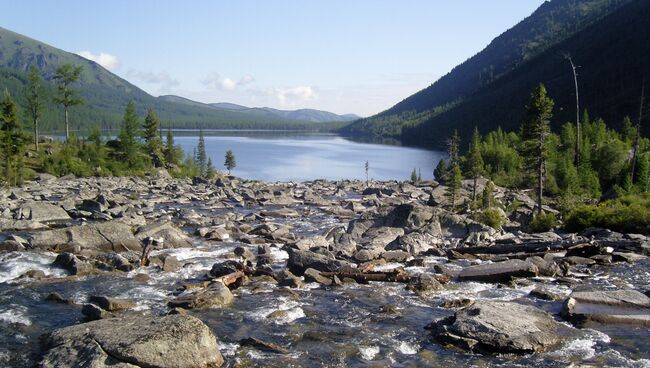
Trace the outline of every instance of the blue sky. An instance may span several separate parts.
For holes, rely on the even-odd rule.
[[[452,1],[434,0],[307,0],[239,0],[235,1],[195,0],[182,1],[140,0],[84,1],[80,0],[1,0],[3,10],[0,14],[1,26],[71,52],[76,52],[100,62],[112,71],[154,95],[175,94],[204,102],[229,102],[252,106],[268,106],[285,109],[310,108],[367,116],[384,110],[411,94],[425,87],[483,48],[494,38],[533,12],[544,0],[456,0]]]

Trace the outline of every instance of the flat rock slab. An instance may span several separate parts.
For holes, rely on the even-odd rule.
[[[635,324],[636,325],[650,326],[650,298],[643,293],[633,290],[613,290],[611,291],[593,291],[573,292],[566,300],[563,306],[562,315],[573,322],[580,325],[590,322]]]
[[[207,326],[197,318],[185,315],[170,315],[165,317],[145,316],[135,316],[106,319],[77,325],[57,330],[47,336],[44,342],[49,349],[40,363],[41,367],[56,367],[60,368],[75,367],[156,367],[164,368],[219,367],[224,363],[215,337]]]
[[[16,213],[16,220],[28,220],[41,222],[64,221],[71,219],[67,212],[62,207],[46,202],[29,202],[20,207]]]
[[[81,250],[122,252],[123,251],[142,251],[141,244],[133,235],[130,226],[124,223],[117,221],[107,221],[109,222],[75,226],[65,228],[34,233],[31,238],[30,244],[36,248],[59,251],[77,247]]]
[[[436,322],[432,325],[433,334],[439,341],[453,345],[465,350],[476,352],[505,353],[517,353],[522,354],[542,351],[559,341],[556,333],[557,324],[549,314],[538,308],[511,302],[491,301],[476,301],[473,305],[458,311],[455,315]]]
[[[490,282],[508,282],[513,278],[524,277],[534,277],[538,275],[538,268],[531,262],[519,260],[510,260],[506,261],[472,266],[463,269],[458,276],[460,280]]]

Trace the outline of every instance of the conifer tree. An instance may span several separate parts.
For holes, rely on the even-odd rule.
[[[477,128],[475,127],[470,145],[469,151],[467,157],[467,162],[468,174],[473,180],[473,185],[472,200],[476,202],[477,196],[477,185],[478,177],[482,175],[484,171],[484,164],[481,152],[480,141],[480,136]]]
[[[444,159],[441,159],[438,163],[434,171],[434,176],[437,181],[444,184],[445,181],[448,174],[449,169]]]
[[[162,142],[160,136],[160,122],[154,110],[150,108],[144,121],[143,128],[143,134],[145,142],[145,150],[151,158],[152,162],[155,167],[160,167],[164,166],[164,158]]]
[[[139,148],[139,144],[137,140],[139,124],[138,117],[136,111],[135,103],[131,100],[126,107],[119,136],[119,152],[121,157],[129,168],[137,168],[140,163],[140,158],[138,152]]]
[[[459,195],[462,178],[462,175],[460,167],[458,163],[454,163],[451,167],[449,171],[449,176],[447,184],[448,188],[446,193],[450,200],[451,210],[455,212],[456,205],[456,201]]]
[[[541,214],[542,210],[543,193],[546,163],[549,155],[547,140],[550,133],[550,121],[554,104],[553,100],[547,96],[547,92],[545,86],[540,83],[530,97],[529,105],[527,106],[525,120],[522,126],[522,142],[520,147],[520,151],[524,161],[524,168],[527,173],[536,177],[537,214]]]
[[[38,124],[42,114],[43,106],[43,91],[42,80],[38,68],[32,64],[29,71],[28,77],[28,81],[25,94],[27,114],[33,125],[34,139],[34,146],[36,151],[38,151],[39,135]]]
[[[416,183],[417,181],[417,173],[416,168],[413,168],[412,172],[411,173],[410,179],[412,183]]]
[[[366,187],[370,186],[369,185],[369,161],[366,161],[364,166],[365,170],[366,178]]]
[[[178,165],[179,161],[175,154],[175,149],[173,133],[171,127],[167,131],[164,152],[165,162],[169,165]]]
[[[236,167],[236,160],[233,151],[229,149],[225,154],[225,158],[224,165],[228,171],[228,175],[230,175],[232,170]]]
[[[27,142],[27,138],[22,132],[18,115],[17,107],[9,93],[5,91],[4,97],[0,104],[0,149],[2,160],[4,178],[8,184],[15,185],[22,181],[22,173],[23,155]]]
[[[205,177],[207,173],[208,168],[208,164],[206,150],[204,134],[202,128],[199,131],[199,137],[197,149],[196,154],[196,162],[198,166],[201,177]]]
[[[83,70],[81,66],[76,67],[71,64],[67,63],[59,66],[56,70],[54,78],[57,84],[57,90],[58,94],[54,97],[54,102],[64,107],[65,123],[66,141],[70,138],[69,130],[69,117],[68,111],[69,107],[81,104],[84,101],[78,97],[78,91],[69,87],[80,78],[82,70]]]

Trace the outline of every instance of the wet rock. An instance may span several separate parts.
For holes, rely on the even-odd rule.
[[[279,354],[287,354],[290,352],[281,346],[273,343],[264,341],[253,337],[251,337],[244,339],[240,340],[239,343],[242,346],[249,346],[257,349],[263,351]]]
[[[71,219],[65,210],[59,206],[46,202],[30,202],[25,204],[16,211],[15,218],[17,220],[29,220],[39,222],[67,221]]]
[[[380,257],[388,262],[398,262],[402,263],[406,261],[410,256],[411,255],[407,252],[399,250],[392,250],[394,251],[390,251],[382,252],[384,253]]]
[[[573,256],[586,258],[597,255],[603,254],[606,252],[611,254],[611,249],[607,252],[608,249],[595,244],[583,243],[585,244],[580,244],[570,247],[567,249],[565,257],[573,257]]]
[[[86,262],[80,260],[78,257],[71,253],[63,253],[58,255],[52,264],[54,266],[59,267],[69,272],[74,275],[82,276],[92,274],[94,271],[91,265]]]
[[[319,284],[328,286],[332,284],[332,280],[326,277],[322,276],[320,272],[314,269],[310,268],[308,268],[304,273],[304,278],[306,282],[314,282],[319,283]]]
[[[313,236],[315,237],[303,238],[288,245],[296,249],[305,251],[314,248],[327,248],[329,245],[329,243],[325,237],[321,236]]]
[[[536,288],[531,291],[529,295],[539,299],[551,301],[555,301],[563,299],[562,298],[562,296],[558,294],[553,292],[542,286],[537,286]]]
[[[50,249],[55,250],[73,247],[77,247],[81,250],[98,251],[107,252],[112,251],[116,252],[131,251],[142,251],[140,241],[134,237],[129,226],[118,221],[110,221],[108,222],[75,226],[65,228],[34,233],[31,238],[30,243],[32,247],[43,249]]]
[[[458,276],[460,280],[479,281],[497,283],[502,283],[510,281],[512,278],[523,277],[534,277],[538,275],[538,269],[533,263],[520,260],[510,260],[506,261],[472,266],[463,269]]]
[[[441,305],[442,308],[452,309],[453,308],[464,308],[471,305],[475,302],[475,300],[470,298],[461,298],[463,299],[459,299],[445,300]]]
[[[227,260],[227,261],[215,263],[212,267],[209,273],[212,277],[216,278],[220,277],[239,271],[243,270],[243,266],[240,262],[232,260]]]
[[[583,325],[589,322],[612,323],[620,323],[650,326],[650,298],[644,294],[635,290],[610,290],[606,291],[584,291],[574,292],[565,300],[562,311],[563,316],[574,323],[579,325]]]
[[[557,324],[550,315],[538,308],[510,302],[479,300],[471,306],[458,311],[452,316],[436,322],[432,325],[433,334],[439,341],[453,345],[462,349],[477,352],[511,353],[524,354],[542,351],[559,341],[556,334]]]
[[[413,291],[419,295],[423,295],[425,294],[443,289],[443,288],[439,281],[432,275],[426,273],[422,273],[412,277],[406,288],[409,290]]]
[[[169,308],[197,309],[224,307],[229,305],[235,300],[229,289],[222,282],[214,282],[205,289],[203,289],[193,292],[183,294],[168,303]]]
[[[577,256],[570,256],[568,257],[563,257],[562,262],[567,264],[570,265],[592,265],[597,263],[594,259]]]
[[[620,262],[635,263],[641,260],[643,260],[647,258],[647,256],[629,252],[613,252],[612,255],[612,261],[615,262]]]
[[[151,237],[155,239],[163,239],[166,248],[174,248],[191,247],[192,242],[188,235],[183,231],[176,227],[173,223],[163,220],[139,228],[135,235],[137,239],[142,240],[148,237]]]
[[[113,314],[104,310],[98,306],[94,304],[84,304],[81,311],[88,321],[93,321],[113,317]]]
[[[538,256],[534,256],[526,259],[526,261],[530,262],[536,266],[538,270],[540,275],[545,276],[551,277],[562,274],[561,270],[557,263],[551,259],[546,259]]]
[[[349,263],[344,261],[338,260],[334,258],[313,252],[309,251],[304,251],[289,249],[289,257],[287,265],[290,271],[296,275],[302,275],[309,267],[322,272],[334,272],[345,266],[349,266]]]
[[[111,312],[121,311],[129,309],[135,307],[135,302],[127,299],[110,298],[105,296],[92,296],[89,298],[89,302],[96,305],[104,310]]]
[[[253,261],[256,257],[255,256],[248,248],[241,246],[239,246],[234,249],[234,254],[238,257],[243,260]]]
[[[279,273],[278,278],[279,279],[278,286],[284,286],[292,288],[302,288],[304,285],[301,279],[289,271],[285,270]]]
[[[31,270],[24,273],[19,277],[22,278],[30,278],[35,279],[37,280],[42,279],[47,277],[45,273],[43,271],[39,270]]]
[[[40,363],[43,368],[55,367],[61,368],[85,366],[90,367],[102,367],[109,366],[132,367],[189,368],[198,367],[202,368],[219,367],[224,363],[216,339],[208,327],[195,317],[179,315],[160,317],[136,316],[106,319],[73,326],[57,330],[47,336],[44,342],[48,350]]]
[[[59,293],[54,292],[49,294],[48,294],[44,300],[50,302],[64,304],[74,304],[74,303],[71,299],[67,299],[60,295]]]

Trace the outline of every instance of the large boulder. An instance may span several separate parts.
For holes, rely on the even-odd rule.
[[[534,277],[538,275],[538,268],[531,262],[519,260],[508,260],[503,262],[489,263],[472,266],[463,269],[458,276],[460,280],[469,281],[474,281],[491,282],[495,283],[500,282],[509,282],[512,278],[523,277]]]
[[[215,337],[207,326],[197,318],[185,315],[170,315],[165,317],[143,316],[133,316],[100,320],[68,327],[54,331],[45,338],[45,346],[49,348],[39,365],[44,368],[53,367],[63,368],[70,367],[151,367],[170,368],[219,367],[224,363]]]
[[[575,323],[581,325],[592,321],[602,323],[621,323],[641,325],[650,327],[650,298],[644,294],[635,290],[609,290],[607,291],[577,291],[572,293],[566,300],[563,306],[562,315],[566,318]]]
[[[28,220],[40,222],[65,221],[71,219],[67,212],[62,207],[46,202],[30,202],[25,204],[16,211],[15,218],[18,220]]]
[[[166,221],[159,221],[140,227],[137,231],[135,235],[137,239],[143,240],[148,237],[151,237],[155,239],[163,239],[164,248],[175,248],[190,247],[192,244],[190,237],[183,231],[170,222]]]
[[[107,221],[109,222],[75,226],[66,228],[33,233],[30,243],[32,247],[56,251],[67,250],[78,252],[83,250],[108,252],[141,251],[141,243],[133,235],[129,226],[119,221]]]
[[[168,302],[168,306],[171,308],[196,309],[213,308],[218,308],[228,306],[234,301],[234,297],[228,288],[222,282],[214,282],[207,287],[207,288],[185,294],[182,294],[172,301]]]
[[[293,274],[301,276],[308,268],[312,268],[318,271],[325,272],[335,272],[339,270],[343,267],[349,265],[349,263],[321,254],[309,251],[303,251],[290,248],[288,251],[289,255],[287,266]]]
[[[515,353],[523,354],[541,351],[558,342],[558,338],[556,334],[557,324],[552,317],[541,309],[511,302],[493,301],[477,301],[472,305],[456,312],[455,315],[436,322],[432,325],[433,334],[440,341],[474,352]]]

